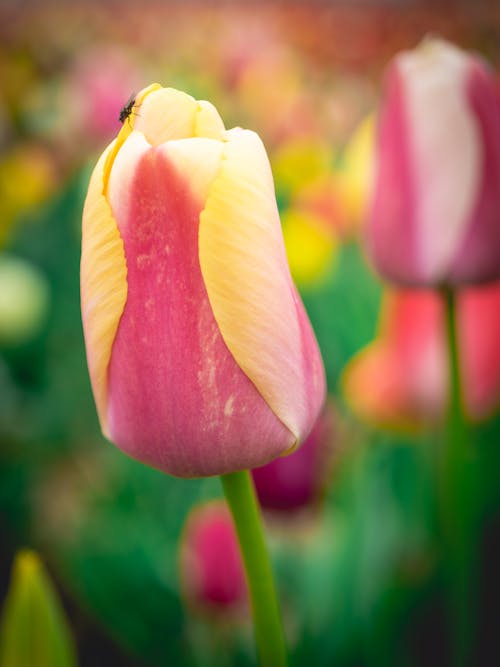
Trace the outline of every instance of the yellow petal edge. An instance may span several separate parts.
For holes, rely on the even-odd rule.
[[[302,374],[301,340],[282,235],[269,163],[262,143],[254,132],[236,129],[227,132],[221,168],[211,187],[205,207],[200,216],[199,239],[199,256],[202,273],[213,312],[224,340],[236,362],[249,378],[275,414],[291,432],[296,442],[301,438],[308,418],[308,410]]]
[[[89,372],[102,431],[108,438],[107,417],[108,369],[112,347],[120,319],[124,309],[127,297],[127,270],[123,243],[106,197],[103,193],[104,178],[109,156],[116,153],[115,141],[106,150],[98,161],[91,178],[83,212],[82,229],[81,286],[82,316]]]
[[[106,196],[110,173],[117,154],[133,130],[136,114],[131,114],[124,123],[117,137],[104,152],[98,162],[91,177],[83,212],[82,225],[81,292],[82,316],[89,372],[101,428],[105,436],[109,438],[107,418],[108,371],[112,347],[127,298],[127,269],[123,242]],[[134,108],[140,107],[146,97],[161,88],[160,84],[154,83],[139,92],[135,97]]]
[[[131,113],[125,121],[115,141],[113,142],[111,150],[108,150],[107,156],[104,165],[103,175],[102,192],[106,195],[109,180],[110,172],[117,154],[126,140],[133,131],[136,115],[135,113]],[[133,108],[140,107],[146,97],[151,93],[161,89],[160,84],[154,83],[139,92],[135,97]]]

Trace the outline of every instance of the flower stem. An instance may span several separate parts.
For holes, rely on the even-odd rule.
[[[464,412],[457,332],[456,311],[456,295],[451,288],[443,288],[442,293],[445,306],[449,367],[449,395],[445,439],[441,464],[441,481],[440,488],[445,562],[449,579],[450,605],[453,652],[453,664],[457,667],[462,667],[469,663],[473,632],[473,574],[475,562],[475,495],[474,490],[475,468],[469,441],[468,425]]]
[[[265,542],[261,517],[253,483],[249,471],[241,471],[221,476],[224,493],[233,517],[243,558],[251,600],[257,649],[262,667],[286,667],[287,660],[284,636],[271,566]]]

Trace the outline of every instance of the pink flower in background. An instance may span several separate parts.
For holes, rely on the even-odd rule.
[[[84,209],[81,274],[82,313],[89,370],[103,434],[131,456],[171,474],[186,477],[215,475],[260,466],[296,447],[311,430],[325,397],[325,377],[319,349],[303,306],[291,279],[285,252],[270,167],[263,144],[255,133],[240,129],[226,130],[215,108],[178,91],[154,85],[140,92],[119,136],[104,153],[94,171]]]
[[[489,286],[478,289],[466,289],[459,298],[458,325],[461,338],[462,364],[465,383],[464,389],[466,404],[471,415],[478,419],[489,415],[500,406],[500,283],[497,282]]]
[[[243,566],[233,522],[225,501],[212,501],[194,508],[189,514],[181,541],[179,556],[181,583],[186,602],[195,610],[201,613],[219,616],[237,616],[245,612],[248,604],[248,596]]]
[[[260,503],[263,508],[271,510],[294,511],[317,503],[328,481],[333,451],[333,441],[335,434],[334,414],[332,409],[327,407],[323,410],[311,432],[302,445],[300,449],[286,457],[279,458],[262,467],[252,470],[256,490]]]
[[[429,419],[435,419],[441,413],[445,396],[445,354],[439,298],[430,291],[387,291],[382,302],[378,337],[372,343],[358,353],[349,363],[344,372],[343,389],[349,404],[357,414],[370,421],[384,425],[401,425],[417,423]]]
[[[447,360],[445,344],[445,327],[442,303],[434,292],[418,290],[390,291],[384,297],[378,338],[354,357],[344,371],[344,392],[349,404],[360,417],[378,424],[398,427],[417,426],[440,419],[444,413],[447,397]],[[458,323],[459,349],[461,358],[465,407],[471,418],[482,419],[492,413],[500,404],[500,286],[498,282],[488,286],[468,289],[459,294],[458,307]]]
[[[66,114],[73,117],[73,121],[79,130],[95,142],[109,141],[118,130],[120,125],[118,118],[120,110],[133,93],[139,90],[141,77],[136,67],[126,55],[124,51],[112,50],[105,48],[98,48],[91,50],[86,50],[75,61],[69,75],[69,88],[67,93]]]
[[[226,26],[225,39],[220,42],[218,53],[220,61],[219,66],[220,70],[219,75],[229,89],[235,89],[239,85],[247,70],[256,62],[261,61],[264,55],[270,60],[274,60],[274,54],[280,50],[277,46],[279,39],[269,27],[264,27],[261,21],[240,23],[232,23]]]
[[[297,137],[317,137],[321,135],[317,101],[311,93],[311,86],[304,85],[306,76],[302,62],[292,50],[273,35],[262,32],[262,22],[259,22],[257,31],[251,35],[247,25],[239,27],[239,40],[227,45],[225,50],[226,76],[234,94],[238,99],[243,114],[253,119],[268,141],[278,144]],[[274,109],[279,109],[278,113],[269,112]]]
[[[368,249],[374,264],[383,277],[399,283],[418,286],[452,285],[490,281],[500,278],[500,93],[497,79],[481,59],[465,52],[442,40],[428,39],[417,50],[399,53],[387,70],[379,119],[372,204],[367,231]]]

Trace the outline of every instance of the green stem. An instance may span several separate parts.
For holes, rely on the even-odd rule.
[[[449,390],[448,415],[448,440],[447,445],[449,458],[460,462],[465,456],[467,444],[467,425],[463,408],[462,389],[458,343],[456,323],[456,299],[453,289],[443,288],[443,295],[445,302],[446,325],[448,344],[449,370],[449,377],[450,381]]]
[[[442,293],[445,306],[449,367],[449,395],[446,425],[446,434],[441,465],[441,510],[444,535],[445,561],[449,578],[450,594],[450,608],[452,624],[453,664],[457,667],[462,667],[469,663],[473,630],[473,574],[475,554],[474,540],[475,516],[474,471],[468,435],[468,427],[464,412],[457,334],[456,311],[456,296],[452,288],[443,288]]]
[[[252,480],[249,471],[241,471],[221,476],[224,493],[233,517],[243,558],[250,595],[257,647],[262,667],[286,667],[287,661],[284,636],[270,561],[265,543],[261,516]]]

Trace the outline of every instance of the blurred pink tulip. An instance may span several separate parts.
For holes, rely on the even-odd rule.
[[[153,85],[141,92],[116,141],[108,147],[94,169],[84,210],[81,273],[82,313],[89,371],[103,433],[131,456],[171,474],[187,477],[221,474],[260,466],[296,447],[308,434],[323,403],[325,391],[324,370],[315,337],[289,273],[269,163],[263,144],[255,133],[240,129],[226,130],[215,108],[178,91]]]
[[[76,127],[73,132],[78,131],[85,134],[87,142],[90,138],[95,143],[110,140],[119,128],[118,113],[129,97],[139,87],[140,75],[134,64],[123,51],[111,50],[103,47],[85,51],[76,59],[70,72],[65,114],[72,116]]]
[[[349,404],[359,416],[371,422],[393,427],[408,427],[417,426],[440,419],[444,413],[447,397],[447,360],[445,344],[445,328],[443,307],[438,295],[431,291],[406,290],[386,293],[383,301],[379,337],[352,359],[344,373],[344,391]],[[500,283],[480,288],[470,288],[460,293],[458,303],[458,325],[459,347],[463,372],[464,399],[466,410],[473,419],[485,418],[500,406],[500,348],[497,343],[500,338]]]
[[[318,419],[310,434],[298,450],[288,456],[279,458],[262,467],[252,470],[256,490],[261,506],[266,509],[291,512],[317,504],[328,480],[333,450],[334,426],[334,415],[331,408],[325,408]]]
[[[415,51],[399,53],[387,70],[379,120],[373,197],[367,232],[368,249],[375,266],[383,277],[398,283],[417,286],[453,285],[486,282],[500,278],[500,90],[494,74],[481,59],[465,52],[442,40],[427,39]]]
[[[194,508],[188,517],[181,541],[179,558],[182,589],[186,600],[190,607],[203,614],[236,617],[246,610],[248,602],[247,587],[236,534],[231,516],[224,501],[213,501]]]

